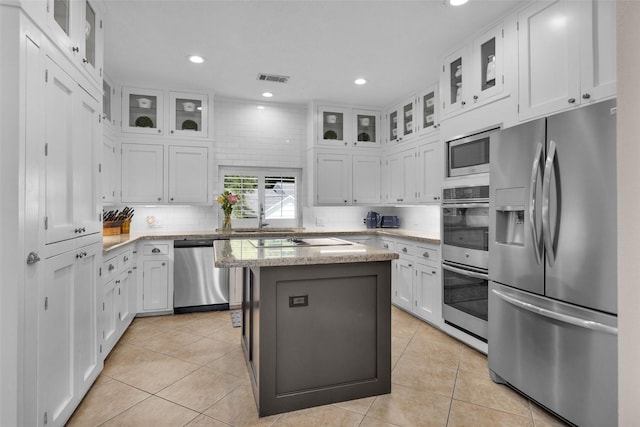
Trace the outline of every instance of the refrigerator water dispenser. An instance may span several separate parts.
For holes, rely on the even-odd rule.
[[[495,238],[497,243],[520,246],[524,246],[524,224],[525,220],[524,203],[524,188],[508,188],[506,189],[496,189],[496,195],[495,222]]]

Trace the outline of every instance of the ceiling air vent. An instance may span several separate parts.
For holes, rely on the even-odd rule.
[[[271,74],[259,73],[256,80],[273,82],[280,83],[287,83],[287,82],[290,77],[288,76],[284,76]]]

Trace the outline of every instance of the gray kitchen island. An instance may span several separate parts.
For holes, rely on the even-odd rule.
[[[391,389],[391,260],[399,257],[395,253],[334,238],[313,238],[235,239],[215,242],[215,267],[242,267],[244,272],[242,315],[242,346],[250,375],[259,416],[265,416],[320,405],[389,393]]]

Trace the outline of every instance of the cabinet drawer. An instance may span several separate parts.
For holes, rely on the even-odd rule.
[[[121,269],[125,269],[129,268],[132,264],[132,253],[131,249],[129,249],[119,254],[119,268]]]
[[[163,255],[168,255],[169,253],[169,245],[167,244],[145,244],[143,247],[143,254],[144,256]]]
[[[395,244],[393,241],[385,239],[381,239],[380,243],[380,247],[383,249],[385,249],[391,251],[395,251]]]
[[[428,261],[436,263],[438,262],[439,256],[438,257],[439,252],[437,249],[429,247],[418,245],[416,247],[418,251],[417,257],[424,261]]]
[[[417,247],[417,246],[403,242],[397,242],[396,245],[395,251],[401,255],[415,256],[419,256],[419,251]]]
[[[103,262],[102,271],[102,275],[103,283],[105,283],[112,279],[117,274],[118,270],[118,256],[114,256]]]

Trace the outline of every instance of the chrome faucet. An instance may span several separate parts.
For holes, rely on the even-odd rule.
[[[260,205],[259,221],[258,224],[258,228],[260,229],[264,227],[269,225],[268,223],[264,223],[264,207],[262,203]]]

